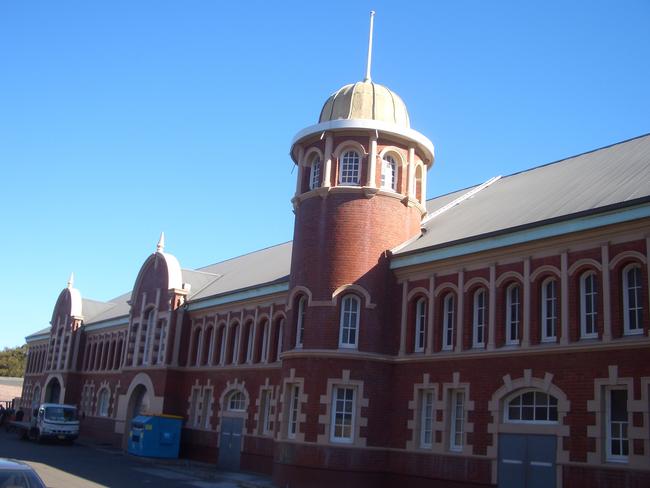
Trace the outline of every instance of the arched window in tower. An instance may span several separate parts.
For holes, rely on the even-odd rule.
[[[486,291],[482,288],[474,292],[473,313],[473,347],[477,348],[484,347],[485,343],[486,306]]]
[[[623,270],[623,293],[624,333],[627,335],[643,333],[642,277],[640,265],[635,264],[627,265]]]
[[[309,186],[310,190],[312,190],[321,187],[321,160],[318,154],[314,154],[311,160],[310,167],[310,180]]]
[[[558,310],[557,297],[557,281],[553,278],[549,278],[542,283],[541,298],[541,325],[542,329],[541,338],[542,342],[552,342],[556,341],[557,335],[557,314]]]
[[[415,178],[414,182],[415,190],[415,197],[418,202],[422,202],[423,181],[423,174],[422,165],[417,165],[415,172]]]
[[[445,297],[443,303],[443,316],[442,339],[442,350],[451,350],[453,347],[453,338],[455,314],[455,302],[453,293],[448,293]]]
[[[305,328],[306,296],[301,296],[298,301],[297,311],[296,318],[296,347],[300,349],[303,345],[303,341]]]
[[[342,298],[341,303],[340,330],[339,346],[343,348],[356,348],[358,343],[358,339],[360,307],[360,301],[358,297],[354,295],[348,295]]]
[[[519,344],[519,329],[521,318],[520,305],[521,307],[521,293],[519,284],[513,282],[506,290],[506,322],[505,326],[506,338],[506,344],[511,345],[515,345]]]
[[[581,338],[595,338],[598,336],[597,327],[597,281],[595,272],[589,271],[582,274],[580,278],[580,314]]]
[[[342,156],[340,160],[340,168],[339,183],[342,185],[359,185],[360,177],[360,155],[355,151],[346,151]]]
[[[391,155],[386,155],[382,161],[381,180],[381,189],[393,191],[396,191],[397,177],[397,164],[395,158]]]
[[[425,347],[426,329],[426,298],[423,297],[417,300],[415,308],[415,330],[414,328],[415,335],[414,352],[423,352]]]

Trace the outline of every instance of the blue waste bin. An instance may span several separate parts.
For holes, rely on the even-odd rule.
[[[167,415],[145,415],[132,418],[128,441],[128,452],[134,455],[146,457],[165,458],[178,458],[182,420],[182,417]]]

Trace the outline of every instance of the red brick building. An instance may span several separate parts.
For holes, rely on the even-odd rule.
[[[56,300],[50,327],[28,337],[29,355],[22,399],[24,408],[43,400],[77,404],[83,415],[82,434],[124,447],[130,419],[140,411],[184,415],[182,454],[226,467],[270,473],[281,487],[377,486],[622,487],[650,487],[650,341],[648,334],[650,243],[650,136],[643,136],[426,201],[427,172],[435,162],[432,143],[410,127],[406,106],[394,92],[368,80],[341,88],[326,101],[317,124],[301,131],[291,143],[291,155],[298,168],[293,241],[195,270],[184,269],[161,243],[142,265],[131,292],[104,303],[84,298],[71,281]]]

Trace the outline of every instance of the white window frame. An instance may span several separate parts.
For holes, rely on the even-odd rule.
[[[331,418],[330,429],[330,441],[334,443],[343,443],[350,444],[354,443],[356,423],[356,387],[348,385],[336,385],[332,390]],[[339,411],[339,401],[344,402],[344,409],[341,411],[344,419],[340,425],[344,427],[349,425],[350,432],[350,436],[337,435],[336,430],[337,425],[336,418]],[[345,398],[339,400],[338,396],[339,392],[345,392]],[[351,392],[352,399],[347,399],[347,392]],[[348,425],[345,419],[349,415],[350,421]],[[350,406],[350,412],[346,412],[348,403]]]
[[[435,399],[434,397],[434,389],[422,389],[420,392],[420,430],[419,434],[420,446],[422,448],[431,448],[433,444],[433,435],[434,431],[433,427],[435,410],[434,409]]]
[[[415,308],[414,347],[414,352],[424,352],[426,339],[427,305],[427,301],[425,297],[421,297],[416,302]]]
[[[300,384],[291,384],[289,387],[289,393],[288,404],[289,406],[287,420],[287,437],[290,439],[295,439],[299,428],[300,402]]]
[[[339,343],[339,348],[351,348],[353,349],[358,347],[360,315],[361,311],[361,304],[360,299],[355,295],[349,294],[341,298],[340,326]],[[350,310],[346,310],[347,304],[351,304],[352,308]],[[354,341],[350,340],[351,334],[354,334]]]
[[[224,364],[226,359],[227,334],[227,327],[228,326],[224,325],[221,328],[221,336],[219,364]]]
[[[303,348],[303,339],[305,323],[306,302],[306,298],[303,294],[300,298],[298,302],[297,318],[296,329],[296,348]]]
[[[449,449],[455,452],[461,452],[464,446],[465,428],[465,389],[456,389],[450,391],[450,402]],[[459,444],[456,440],[459,435],[461,440]]]
[[[557,342],[558,318],[558,304],[557,279],[551,276],[542,282],[541,291],[541,342]],[[553,284],[554,296],[549,298],[548,294],[548,287],[551,283]],[[550,323],[554,332],[552,335],[548,334],[548,324]],[[552,315],[549,314],[548,305],[552,307]]]
[[[209,429],[209,410],[210,404],[213,398],[213,392],[212,388],[204,388],[201,397],[201,416],[199,421],[202,428]]]
[[[629,459],[629,455],[631,444],[629,435],[630,419],[630,412],[628,407],[629,403],[629,395],[626,387],[617,386],[619,387],[609,387],[605,389],[606,393],[605,404],[605,419],[606,425],[605,429],[606,433],[606,459],[608,462],[627,463]],[[611,406],[611,395],[613,391],[626,391],[626,399],[627,421],[623,422],[619,421],[612,421],[611,418],[612,411]],[[612,450],[611,441],[613,440],[612,433],[612,425],[614,422],[618,424],[625,424],[626,431],[627,435],[618,437],[619,440],[627,442],[628,450],[628,455],[618,455],[612,454]]]
[[[270,426],[271,416],[271,403],[272,389],[263,389],[261,393],[260,404],[260,411],[261,417],[260,424],[260,433],[263,435],[269,435],[271,432]]]
[[[243,392],[239,390],[235,390],[229,394],[227,398],[227,402],[226,409],[233,412],[246,412],[246,400],[245,396]],[[233,400],[236,396],[242,400],[240,401],[233,405]]]
[[[316,154],[312,159],[310,166],[310,172],[309,189],[313,190],[320,187],[321,163],[320,157]]]
[[[254,331],[254,323],[248,323],[248,334],[247,343],[246,358],[245,363],[253,363],[253,353]]]
[[[396,160],[392,155],[388,154],[389,155],[385,155],[381,162],[381,189],[391,191],[396,191],[397,177],[397,170],[398,166]]]
[[[243,325],[238,323],[234,326],[230,326],[235,329],[233,340],[232,360],[230,364],[238,364],[239,358],[239,343],[242,335],[242,331]]]
[[[522,390],[518,390],[515,394],[511,395],[504,401],[503,418],[505,423],[514,424],[543,425],[555,425],[559,424],[559,400],[554,396],[549,393],[532,388]],[[533,420],[523,420],[523,407],[533,408],[533,417],[535,416],[537,407],[545,407],[550,410],[553,405],[551,405],[551,397],[556,402],[555,407],[557,411],[557,416],[558,420],[536,420],[534,417]],[[520,419],[511,419],[509,410],[510,404],[513,400],[522,396],[522,405],[520,411]],[[534,402],[532,406],[528,404],[523,405],[523,395],[527,393],[534,393]],[[536,394],[539,393],[548,396],[548,403],[544,405],[542,404],[536,404]]]
[[[109,406],[110,402],[110,393],[108,388],[104,387],[100,389],[100,390],[97,396],[97,415],[100,417],[108,417]]]
[[[268,362],[268,338],[270,326],[269,320],[262,322],[262,345],[261,349],[260,362],[264,363]]]
[[[506,292],[506,343],[508,345],[518,345],[520,341],[519,338],[519,330],[521,322],[521,286],[517,283],[513,283],[507,287]],[[516,332],[516,337],[513,337],[513,327]],[[512,295],[516,291],[516,297]]]
[[[487,293],[484,288],[480,288],[474,293],[473,300],[473,330],[472,339],[474,348],[481,348],[485,347],[486,318],[487,302]]]
[[[633,263],[626,266],[622,271],[623,289],[623,308],[624,330],[624,335],[630,335],[643,334],[643,307],[642,302],[643,298],[642,293],[643,288],[641,267],[637,263]],[[638,283],[634,283],[634,287],[630,287],[630,281],[628,280],[630,273],[636,270],[638,273]],[[633,311],[639,311],[638,323],[632,324],[630,320],[630,313]],[[634,301],[637,303],[630,304],[629,295],[632,288],[634,291]],[[635,325],[634,329],[631,325]]]
[[[587,271],[580,276],[580,316],[581,338],[598,338],[598,328],[597,324],[598,310],[597,311],[598,303],[598,283],[596,273],[592,271]],[[587,292],[587,280],[591,280],[591,292]],[[588,325],[593,320],[593,331],[587,331]],[[588,306],[591,306],[591,311],[588,311]]]
[[[190,404],[190,425],[193,427],[199,427],[199,405],[201,398],[201,387],[193,387],[191,391]]]
[[[361,155],[355,150],[346,150],[341,156],[340,160],[339,175],[339,184],[343,186],[357,186],[360,184],[362,164],[361,163]]]
[[[443,312],[442,343],[441,350],[452,350],[454,341],[455,315],[456,315],[455,306],[455,298],[454,294],[450,292],[451,293],[446,294],[443,300]]]

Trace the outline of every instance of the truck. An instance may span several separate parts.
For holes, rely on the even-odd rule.
[[[22,438],[39,441],[47,439],[59,440],[71,443],[79,436],[79,421],[77,415],[76,407],[72,405],[49,403],[43,403],[37,408],[33,410],[32,418],[28,421],[14,421],[10,422],[10,426],[13,430],[17,431]]]

